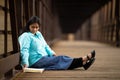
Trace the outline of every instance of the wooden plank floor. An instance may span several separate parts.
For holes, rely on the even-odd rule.
[[[76,57],[83,56],[90,52],[91,50],[95,49],[97,54],[96,55],[96,60],[94,64],[87,70],[85,71],[82,67],[74,70],[69,70],[53,71],[45,71],[41,74],[42,73],[19,73],[11,80],[120,80],[120,48],[116,48],[108,45],[95,42],[83,41],[61,41],[57,43],[56,43],[54,47],[53,48],[55,52],[59,55],[67,55],[71,57]]]

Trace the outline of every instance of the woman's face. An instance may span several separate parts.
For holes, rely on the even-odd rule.
[[[39,24],[38,23],[34,23],[30,25],[29,28],[31,33],[35,34],[39,29]]]

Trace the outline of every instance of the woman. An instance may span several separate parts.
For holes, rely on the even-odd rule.
[[[24,68],[28,67],[33,68],[43,68],[47,70],[62,70],[78,68],[78,67],[82,67],[86,70],[91,66],[95,59],[95,51],[93,51],[86,56],[77,58],[73,58],[66,56],[56,56],[56,54],[49,46],[44,39],[41,33],[40,31],[39,33],[39,29],[41,25],[40,24],[40,19],[36,16],[32,16],[34,17],[31,17],[29,21],[28,21],[26,25],[25,30],[20,36],[18,39],[19,41],[20,47],[21,59],[21,63],[23,67]]]

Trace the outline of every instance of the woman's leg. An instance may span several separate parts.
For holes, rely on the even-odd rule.
[[[95,57],[95,51],[94,51],[90,53],[86,56],[84,56],[80,58],[74,58],[71,64],[68,69],[72,69],[80,67],[84,67],[85,69],[85,70],[89,68],[92,63],[94,59],[91,59]],[[89,63],[87,62],[90,61]]]
[[[69,65],[72,63],[73,59],[73,58],[66,56],[52,56],[50,57],[46,56],[44,57],[39,60],[34,64],[30,67],[33,68],[43,68],[47,70],[64,70],[68,69]]]
[[[72,69],[76,68],[81,67],[83,66],[83,62],[82,58],[74,58],[71,64],[68,69]]]

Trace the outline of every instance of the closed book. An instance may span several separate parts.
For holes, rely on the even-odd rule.
[[[32,68],[24,68],[23,72],[38,72],[42,73],[44,70],[44,69]]]

